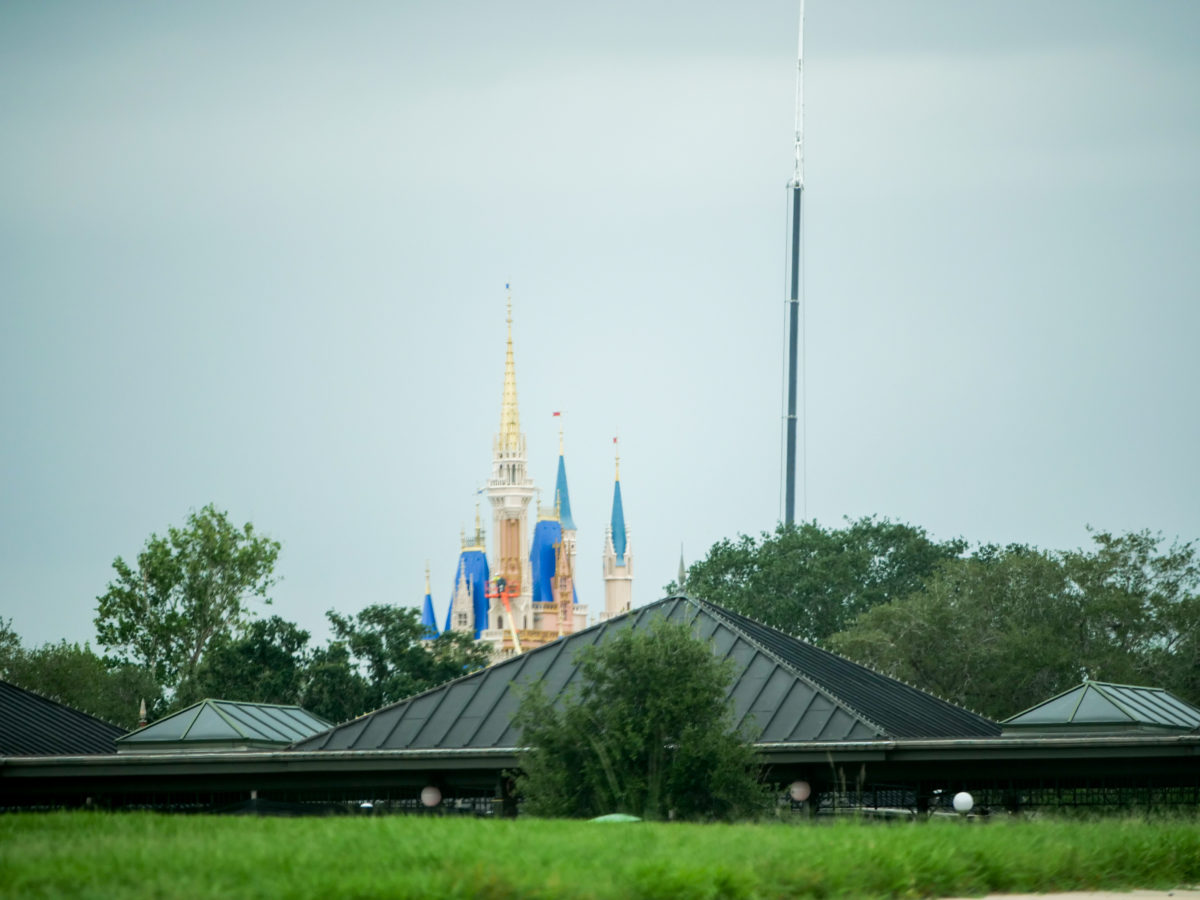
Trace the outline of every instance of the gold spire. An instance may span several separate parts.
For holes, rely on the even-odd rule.
[[[485,538],[481,523],[479,501],[477,493],[475,507],[475,526],[473,536],[468,540],[465,529],[462,529],[461,545],[463,550],[474,549],[484,549]]]
[[[520,432],[512,335],[512,304],[510,291],[507,302],[507,340],[503,394],[499,441],[501,452],[517,452],[519,448],[519,438]]]
[[[620,460],[618,439],[615,435],[613,439],[615,458],[615,480],[620,481],[619,466]]]
[[[426,595],[431,595],[430,569],[430,565],[427,559],[425,567],[425,587]]]

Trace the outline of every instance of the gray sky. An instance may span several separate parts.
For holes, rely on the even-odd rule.
[[[275,611],[324,636],[324,609],[353,612],[374,601],[418,605],[428,558],[440,617],[448,601],[460,537],[488,471],[502,388],[505,281],[513,285],[518,390],[534,480],[551,492],[557,448],[555,410],[565,410],[568,473],[579,536],[579,598],[602,605],[600,552],[612,497],[612,434],[621,434],[623,495],[634,555],[636,604],[657,599],[684,551],[690,562],[721,537],[773,528],[779,514],[787,179],[791,176],[796,3],[125,3],[2,4],[0,12],[0,610],[27,642],[92,638],[94,608],[113,561],[210,501],[283,542]],[[936,536],[1070,548],[1088,542],[1086,526],[1200,538],[1197,414],[1200,238],[1200,5],[1189,2],[808,2],[806,34],[807,516],[831,525],[871,512],[923,525]]]

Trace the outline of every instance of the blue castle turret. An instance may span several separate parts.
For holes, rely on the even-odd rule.
[[[606,530],[605,549],[603,559],[605,586],[605,608],[602,618],[609,618],[629,610],[632,605],[632,558],[622,499],[619,466],[619,454],[616,459],[612,511],[609,526]]]
[[[431,640],[439,636],[439,632],[436,621],[431,594],[429,569],[427,564],[425,591],[422,614],[422,624],[423,630],[422,639]]]
[[[489,601],[486,595],[490,574],[484,544],[484,538],[477,506],[476,513],[475,533],[470,541],[464,536],[456,572],[453,593],[446,620],[445,631],[455,630],[469,632],[477,639],[487,627]]]

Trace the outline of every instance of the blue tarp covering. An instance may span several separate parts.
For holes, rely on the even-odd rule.
[[[480,637],[482,630],[486,629],[489,602],[486,596],[489,572],[486,556],[482,549],[468,549],[462,551],[456,571],[453,597],[458,591],[461,580],[465,578],[472,592],[474,612],[474,629],[476,640]],[[453,603],[447,613],[445,631],[450,630]]]
[[[611,523],[612,537],[616,558],[617,565],[624,566],[624,560],[626,548],[626,536],[622,500],[619,480],[615,480]]]
[[[535,529],[530,556],[533,584],[533,602],[556,602],[552,580],[556,574],[556,551],[554,545],[562,540],[562,526],[560,522],[549,520],[538,521]],[[577,590],[572,583],[572,602],[578,604]]]
[[[436,622],[431,595],[427,593],[424,598],[422,617],[422,624],[424,629],[423,636],[426,639],[432,639],[437,637],[439,633]]]
[[[556,555],[555,544],[562,541],[562,527],[559,521],[551,520],[540,520],[535,527],[530,556],[533,585],[533,602],[551,603],[557,599],[554,595],[552,580],[556,570]]]

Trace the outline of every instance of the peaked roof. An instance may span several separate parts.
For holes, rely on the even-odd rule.
[[[576,654],[585,647],[601,643],[624,628],[646,629],[658,618],[689,624],[697,638],[709,641],[715,655],[734,660],[734,680],[730,691],[735,725],[743,726],[757,743],[866,740],[906,737],[967,737],[999,735],[999,726],[989,720],[710,603],[683,596],[667,598],[567,636],[398,703],[383,708],[294,745],[302,750],[447,749],[516,748],[521,740],[511,721],[519,703],[519,687],[540,678],[549,697],[559,698],[579,680]]]
[[[330,723],[297,706],[279,705],[206,699],[118,739],[118,750],[131,753],[139,749],[162,749],[168,745],[174,750],[205,744],[270,745],[286,745],[330,728]]]
[[[1180,700],[1165,690],[1157,688],[1087,681],[1004,721],[1005,728],[1032,729],[1119,727],[1123,730],[1147,726],[1157,729],[1186,730],[1200,730],[1200,710]]]
[[[614,489],[611,522],[611,529],[613,545],[618,565],[624,565],[624,560],[627,544],[625,525],[619,477],[614,481]]]
[[[85,713],[5,681],[0,681],[0,756],[65,756],[116,753],[114,740],[125,733],[124,729]]]
[[[473,624],[475,631],[475,639],[479,638],[487,623],[489,601],[486,596],[487,586],[490,575],[485,551],[480,547],[473,546],[464,548],[461,552],[456,570],[452,600],[448,607],[443,631],[452,631],[453,598],[458,592],[464,579],[471,593],[472,603]]]
[[[424,598],[422,613],[423,638],[428,639],[436,638],[439,634],[439,632],[433,607],[431,593],[427,591]]]
[[[555,490],[555,498],[558,510],[559,519],[564,530],[573,531],[577,529],[572,516],[565,467],[564,457],[560,451],[557,472]]]

